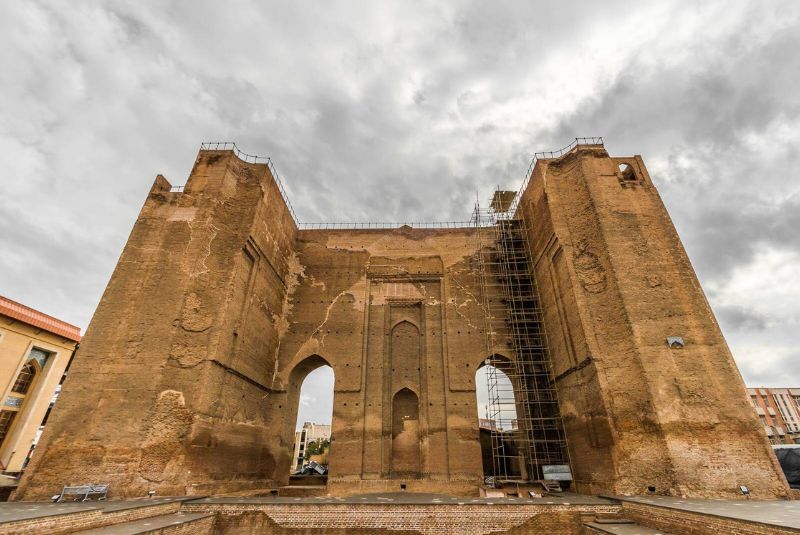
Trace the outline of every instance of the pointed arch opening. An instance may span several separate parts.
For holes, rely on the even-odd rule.
[[[480,439],[483,470],[485,477],[516,478],[521,476],[521,465],[517,442],[517,436],[519,432],[518,417],[518,401],[515,395],[515,387],[513,379],[513,362],[503,355],[495,354],[485,359],[476,370],[475,379]]]
[[[32,359],[22,366],[17,376],[14,384],[12,387],[12,392],[23,395],[27,394],[36,377],[38,370],[38,365],[35,360]]]
[[[5,405],[0,414],[0,447],[4,444],[5,440],[12,432],[14,422],[18,415],[25,410],[27,398],[34,391],[37,380],[42,375],[42,367],[46,362],[51,353],[33,347],[30,352],[29,359],[19,370],[11,388],[11,394],[5,401]]]
[[[325,359],[318,355],[312,355],[297,364],[290,374],[288,388],[288,404],[293,416],[287,419],[287,423],[292,424],[288,432],[290,438],[288,442],[291,449],[291,460],[288,468],[290,475],[297,476],[289,481],[293,484],[303,485],[308,477],[317,478],[325,477],[328,471],[332,435],[333,411],[335,376],[333,368]]]
[[[421,468],[419,399],[416,393],[407,388],[403,388],[394,395],[392,402],[392,436],[391,477],[396,478],[415,478],[420,476]]]

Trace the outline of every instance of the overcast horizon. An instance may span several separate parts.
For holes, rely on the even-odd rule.
[[[641,154],[664,201],[748,386],[800,386],[800,183],[796,176],[800,142],[800,2],[624,3],[500,2],[325,4],[314,7],[256,2],[33,2],[4,4],[0,21],[0,169],[0,294],[86,329],[155,176],[161,172],[174,186],[184,184],[202,141],[235,141],[244,152],[273,158],[300,221],[467,221],[476,196],[485,201],[495,187],[517,189],[534,152],[560,148],[576,137],[603,136],[611,156]]]

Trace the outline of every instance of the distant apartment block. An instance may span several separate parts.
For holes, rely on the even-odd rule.
[[[764,428],[766,434],[772,444],[800,444],[800,388],[748,388],[751,402]]]
[[[0,400],[0,469],[6,474],[16,474],[22,471],[40,435],[58,391],[62,378],[81,337],[79,328],[29,307],[0,296],[0,387],[2,396]]]
[[[326,440],[330,440],[331,436],[331,425],[323,425],[310,422],[305,422],[301,430],[295,433],[295,440],[293,460],[291,470],[301,468],[305,461],[305,455],[307,446],[312,442],[320,442]]]

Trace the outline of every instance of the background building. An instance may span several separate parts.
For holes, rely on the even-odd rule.
[[[305,461],[305,454],[307,445],[312,442],[320,442],[325,440],[330,441],[331,435],[331,425],[326,425],[316,424],[312,422],[304,422],[302,430],[295,432],[295,440],[293,460],[291,471],[301,468]]]
[[[41,433],[40,428],[45,422],[66,369],[81,337],[79,328],[9,299],[0,295],[0,386],[2,393],[0,412],[0,464],[5,474],[16,474],[22,471],[31,452]]]
[[[752,403],[769,439],[772,444],[800,444],[800,388],[749,388],[748,392]]]

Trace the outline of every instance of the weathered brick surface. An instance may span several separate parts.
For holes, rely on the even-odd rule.
[[[399,505],[395,504],[331,505],[326,504],[298,505],[234,504],[218,505],[189,503],[184,506],[185,511],[216,512],[216,534],[235,534],[274,533],[278,534],[315,533],[361,533],[365,534],[398,533],[433,535],[440,534],[480,535],[490,533],[506,533],[516,535],[551,533],[555,535],[571,535],[579,533],[585,515],[616,513],[621,508],[616,505],[506,505]]]
[[[215,533],[215,517],[209,517],[182,523],[177,525],[164,527],[159,529],[148,532],[148,534],[157,535],[211,535]]]
[[[230,152],[202,151],[183,193],[172,193],[164,177],[157,177],[69,372],[59,401],[16,498],[47,498],[66,484],[111,483],[111,497],[144,496],[150,488],[167,495],[198,494],[263,486],[276,468],[276,452],[269,448],[279,411],[270,411],[268,404],[279,334],[273,318],[281,315],[297,230],[265,165],[245,164]]]
[[[244,163],[230,151],[201,151],[183,193],[172,193],[164,177],[157,178],[74,361],[64,389],[16,498],[45,498],[66,484],[111,483],[112,496],[141,496],[153,488],[160,494],[199,495],[286,485],[301,383],[310,371],[327,363],[335,375],[329,491],[337,494],[400,490],[476,494],[482,475],[474,374],[487,356],[473,229],[298,230],[266,166]],[[541,297],[577,487],[584,492],[643,493],[649,484],[661,492],[693,496],[738,496],[738,484],[747,484],[755,497],[785,496],[787,488],[745,396],[742,381],[668,216],[640,158],[610,158],[602,147],[581,147],[559,160],[539,162],[519,208],[530,228],[531,262]],[[685,348],[667,348],[666,336],[683,336]],[[634,173],[619,174],[618,163],[630,163]]]
[[[648,485],[672,495],[740,498],[739,484],[747,484],[758,498],[785,496],[788,487],[747,399],[743,382],[676,232],[640,157],[611,158],[601,146],[580,147],[560,159],[539,161],[520,205],[528,224],[536,277],[541,297],[577,487],[585,492],[645,493]],[[686,343],[684,348],[669,348],[667,336],[681,336]],[[618,165],[629,164],[631,172],[623,175]]]

